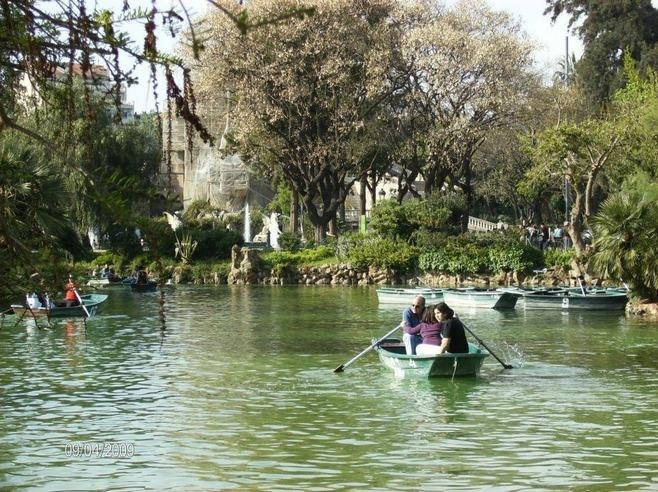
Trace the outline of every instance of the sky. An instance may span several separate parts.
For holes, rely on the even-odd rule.
[[[558,63],[564,59],[565,51],[566,37],[569,36],[569,50],[578,58],[582,52],[582,44],[574,35],[569,33],[567,27],[568,19],[563,15],[555,23],[551,22],[550,17],[542,15],[547,3],[543,0],[488,0],[489,5],[495,9],[509,12],[519,22],[530,39],[537,45],[536,58],[539,69],[546,74],[551,74],[558,69]],[[136,74],[140,80],[138,85],[128,88],[128,100],[134,102],[136,114],[155,109],[155,103],[148,79],[149,68],[145,66],[137,69]],[[202,14],[212,7],[206,0],[181,0],[188,10],[198,15]],[[97,0],[98,7],[120,9],[123,0]],[[132,38],[140,43],[143,38],[143,26],[134,26],[127,30]],[[160,47],[168,51],[173,49],[172,40],[163,37],[158,40]],[[158,0],[158,5],[162,8],[167,8],[178,5],[178,1]],[[160,110],[164,108],[164,98],[162,93],[159,98]],[[444,0],[447,5],[455,4],[456,0]],[[132,1],[130,6],[136,6],[140,3]],[[658,4],[658,0],[653,0],[654,5]]]

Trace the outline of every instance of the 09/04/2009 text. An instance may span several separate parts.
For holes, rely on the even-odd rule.
[[[81,441],[79,442],[66,442],[64,446],[64,452],[66,457],[99,458],[130,458],[134,456],[135,452],[135,444],[131,441]]]

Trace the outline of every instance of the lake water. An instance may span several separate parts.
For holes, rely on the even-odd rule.
[[[401,308],[379,309],[375,289],[316,287],[180,287],[167,292],[165,336],[161,335],[157,295],[113,290],[103,312],[85,324],[58,321],[49,329],[40,329],[31,321],[17,325],[8,317],[0,330],[0,489],[24,487],[43,490],[151,489],[164,490],[350,490],[542,489],[599,490],[658,490],[658,325],[618,314],[472,311],[459,313],[463,321],[500,355],[522,366],[507,371],[490,356],[478,380],[398,380],[370,353],[339,374],[331,372],[399,322]]]

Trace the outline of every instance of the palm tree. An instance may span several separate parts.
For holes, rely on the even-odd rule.
[[[658,205],[655,199],[656,190],[647,190],[623,191],[609,197],[604,203],[594,221],[595,236],[594,247],[593,266],[599,273],[608,278],[623,278],[631,283],[635,292],[650,301],[658,301],[658,249],[655,242],[658,235]]]
[[[48,162],[37,146],[27,142],[25,137],[5,131],[0,139],[0,285],[15,285],[22,282],[16,276],[37,270],[35,250],[52,250],[65,251],[72,254],[79,254],[82,250],[81,241],[65,212],[70,204],[70,198],[64,190],[62,176]]]

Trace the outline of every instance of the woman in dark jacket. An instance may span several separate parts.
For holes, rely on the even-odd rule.
[[[454,317],[454,311],[444,302],[440,302],[434,308],[435,317],[442,323],[442,329],[441,333],[442,339],[438,354],[446,352],[453,353],[465,353],[469,352],[469,348],[465,333],[464,327],[460,320]]]

